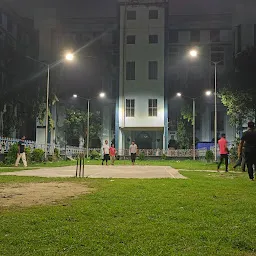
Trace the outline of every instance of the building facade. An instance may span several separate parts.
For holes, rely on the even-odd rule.
[[[132,140],[136,141],[140,148],[155,148],[166,149],[168,144],[167,133],[168,129],[167,124],[168,116],[168,112],[165,86],[166,88],[165,72],[167,63],[165,58],[168,14],[168,1],[144,1],[141,3],[129,4],[129,1],[120,1],[120,66],[119,89],[119,95],[116,109],[117,115],[115,138],[119,149],[127,149]]]
[[[214,97],[205,98],[204,91],[209,90],[214,91],[214,67],[213,62],[219,62],[217,66],[217,92],[223,87],[222,79],[225,73],[233,64],[233,53],[238,51],[250,43],[255,43],[253,20],[250,20],[250,27],[247,22],[241,22],[238,14],[234,13],[195,15],[173,14],[168,0],[119,0],[117,4],[116,17],[111,17],[71,18],[62,18],[57,15],[51,20],[53,25],[41,24],[42,38],[40,59],[46,59],[47,54],[59,58],[65,49],[78,50],[78,54],[87,64],[83,67],[85,83],[80,85],[71,79],[67,69],[60,69],[58,83],[59,89],[63,88],[67,94],[79,93],[82,97],[97,95],[99,90],[104,90],[108,96],[108,101],[102,102],[103,132],[101,140],[114,140],[117,148],[121,151],[128,148],[131,141],[135,140],[140,148],[167,149],[169,140],[175,140],[177,132],[177,122],[180,117],[181,109],[185,99],[177,99],[175,96],[178,91],[188,98],[196,98],[196,136],[199,141],[211,142],[214,138]],[[234,140],[235,130],[229,124],[229,120],[224,107],[218,99],[217,108],[218,134],[226,133],[229,141]],[[188,53],[191,48],[196,49],[199,53],[196,59],[189,58]],[[243,36],[245,32],[239,31],[239,26],[247,31],[248,36]],[[92,78],[87,79],[86,74],[90,68]],[[41,129],[39,138],[43,141],[44,131]],[[56,122],[63,126],[61,118],[56,117]],[[48,53],[43,53],[44,47],[48,44]],[[186,103],[192,106],[192,100],[187,100]],[[54,55],[50,53],[54,46]]]
[[[35,69],[34,63],[30,63],[25,57],[28,56],[37,57],[38,49],[37,33],[34,29],[33,21],[29,19],[20,17],[17,13],[15,13],[5,1],[1,1],[0,4],[0,93],[0,136],[7,136],[18,137],[23,133],[34,140],[35,136],[35,126],[28,125],[30,118],[25,102],[27,99],[24,97],[19,97],[23,90],[30,90],[33,85],[31,81],[25,81]]]

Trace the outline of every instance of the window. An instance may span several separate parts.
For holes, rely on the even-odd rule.
[[[157,80],[158,78],[158,65],[157,61],[149,61],[148,66],[148,79],[151,80]]]
[[[211,30],[210,33],[210,38],[211,42],[220,42],[220,30]]]
[[[158,10],[149,10],[149,19],[158,19]]]
[[[135,80],[135,62],[133,61],[129,61],[131,62],[127,62],[126,65],[126,80]]]
[[[224,65],[224,60],[225,56],[224,53],[224,48],[222,47],[216,46],[212,46],[211,49],[211,61],[214,62],[221,62],[217,65]]]
[[[113,54],[112,57],[112,64],[114,67],[118,67],[119,65],[119,55],[117,54]]]
[[[135,44],[136,38],[136,36],[134,35],[128,35],[126,39],[126,43],[129,44]]]
[[[149,44],[157,44],[158,42],[158,35],[149,35]]]
[[[134,117],[135,115],[135,100],[133,99],[126,99],[126,117]]]
[[[171,66],[176,66],[178,64],[179,56],[179,51],[178,47],[169,47],[168,58],[170,67]]]
[[[127,20],[136,20],[136,11],[127,11]]]
[[[118,43],[118,33],[115,31],[113,31],[112,34],[112,44],[115,45]]]
[[[149,104],[148,106],[149,116],[157,116],[157,99],[149,99],[148,104]]]
[[[169,42],[172,43],[178,43],[179,39],[178,41],[178,30],[170,30],[169,33]]]
[[[193,42],[200,42],[200,30],[192,30],[190,33],[190,41]]]

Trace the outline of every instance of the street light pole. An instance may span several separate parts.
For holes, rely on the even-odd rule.
[[[195,98],[192,98],[193,104],[193,160],[196,160],[196,136],[195,121],[196,112],[195,109]]]
[[[214,157],[215,155],[215,162],[217,162],[217,66],[218,62],[214,62],[214,68],[215,66],[214,73],[214,105],[215,103],[214,110],[214,114],[215,112],[214,116],[215,120],[214,121],[214,136],[215,152]]]
[[[48,63],[47,68],[47,79],[46,96],[46,112],[45,119],[46,117],[45,132],[45,160],[47,160],[48,152],[48,133],[49,119],[48,121],[49,115],[49,94],[50,78],[50,67]]]
[[[90,134],[89,136],[90,128],[90,99],[87,99],[87,143],[86,148],[87,156],[87,160],[89,157],[89,138]]]

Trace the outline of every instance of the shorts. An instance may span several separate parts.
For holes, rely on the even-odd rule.
[[[134,162],[135,162],[136,158],[136,153],[131,153],[131,161]]]
[[[109,154],[104,154],[103,160],[106,161],[110,160],[110,158]]]

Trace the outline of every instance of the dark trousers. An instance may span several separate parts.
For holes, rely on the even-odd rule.
[[[225,161],[225,169],[227,173],[228,169],[228,154],[221,154],[220,157],[220,161],[218,165],[218,169],[219,169],[224,159]]]
[[[245,152],[245,161],[247,165],[249,177],[250,179],[254,179],[254,171],[253,166],[256,166],[256,158],[255,156],[256,152],[252,151],[253,152]]]
[[[136,159],[136,153],[131,153],[131,161],[134,163]]]

